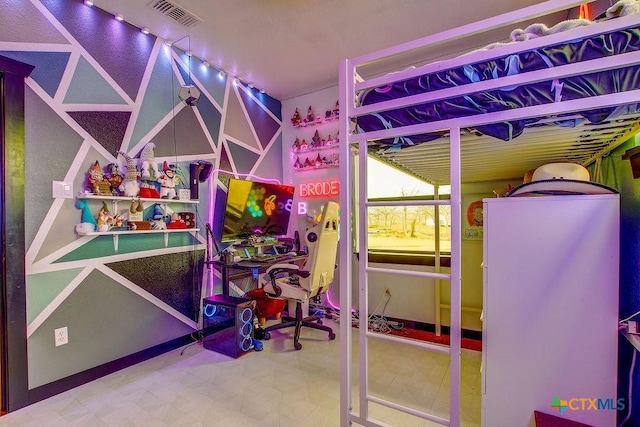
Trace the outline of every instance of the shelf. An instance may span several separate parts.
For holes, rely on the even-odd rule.
[[[331,165],[314,166],[302,168],[292,168],[296,171],[300,172],[314,170],[332,168],[338,168],[340,164],[329,164]]]
[[[199,200],[189,200],[153,198],[146,198],[126,196],[112,196],[106,195],[84,194],[80,194],[76,197],[79,199],[100,200],[121,201],[126,201],[139,200],[144,202],[165,203],[199,204]]]
[[[310,126],[322,125],[327,123],[336,122],[339,120],[339,115],[337,116],[333,116],[330,118],[322,118],[321,120],[317,120],[317,119],[312,122],[311,121],[307,122],[302,122],[297,125],[291,125],[295,128],[302,128]]]
[[[307,147],[309,148],[303,150],[299,149],[298,150],[292,149],[291,150],[292,153],[298,154],[302,154],[307,152],[318,151],[328,150],[337,149],[339,148],[339,144],[335,144],[335,145],[328,146],[314,147]]]
[[[113,231],[97,232],[90,232],[79,234],[81,236],[97,236],[110,235],[113,237],[114,249],[117,253],[118,249],[118,244],[119,236],[123,235],[146,234],[155,234],[164,233],[164,244],[166,248],[168,245],[168,235],[172,233],[187,232],[197,232],[201,229],[197,228],[190,228],[188,229],[173,229],[151,230],[123,230]]]

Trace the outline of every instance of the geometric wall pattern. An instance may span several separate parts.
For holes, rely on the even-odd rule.
[[[218,77],[218,69],[205,67],[195,59],[128,24],[115,21],[109,14],[75,0],[28,0],[12,3],[11,13],[0,15],[0,55],[36,66],[26,83],[25,116],[25,212],[29,388],[40,386],[191,333],[198,328],[200,297],[211,275],[203,266],[206,246],[203,232],[160,234],[122,235],[116,245],[112,236],[78,236],[73,229],[82,216],[73,199],[51,198],[51,181],[72,182],[76,194],[86,187],[86,173],[97,160],[102,167],[117,162],[124,171],[125,161],[118,150],[136,159],[145,144],[154,141],[156,163],[176,163],[183,172],[183,182],[188,187],[188,164],[198,159],[213,162],[216,172],[202,185],[198,205],[168,204],[168,211],[190,210],[196,213],[197,227],[203,230],[207,222],[219,233],[219,208],[224,205],[225,187],[218,175],[242,177],[257,173],[272,178],[282,179],[282,123],[280,102],[251,88]],[[176,97],[181,84],[193,84],[203,93],[196,107],[188,107]],[[69,345],[54,347],[53,329],[68,326]],[[96,215],[101,202],[90,201],[91,212]],[[153,210],[153,203],[145,204],[145,213]]]

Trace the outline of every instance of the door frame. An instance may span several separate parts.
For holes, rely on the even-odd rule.
[[[0,207],[0,240],[2,244],[2,273],[0,277],[0,378],[2,411],[11,412],[29,405],[28,378],[26,302],[24,200],[25,127],[24,118],[25,96],[25,80],[35,67],[1,56],[0,57],[0,140],[2,147],[0,154],[0,163],[2,170],[0,177],[1,194]]]

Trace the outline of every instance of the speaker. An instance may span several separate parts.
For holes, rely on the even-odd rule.
[[[255,308],[255,300],[224,295],[216,295],[203,299],[203,344],[205,348],[231,357],[236,358],[248,352],[254,348],[253,341],[254,334],[253,323]]]
[[[190,164],[190,196],[192,200],[197,200],[199,195],[199,183],[207,180],[211,174],[213,169],[213,164],[207,161],[199,160],[201,161],[194,162]]]

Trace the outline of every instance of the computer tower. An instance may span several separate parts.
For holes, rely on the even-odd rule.
[[[255,307],[255,301],[249,299],[224,295],[216,295],[203,299],[203,344],[205,348],[236,358],[253,349],[253,322]]]

